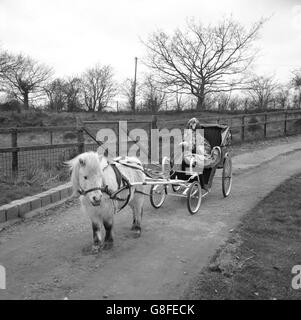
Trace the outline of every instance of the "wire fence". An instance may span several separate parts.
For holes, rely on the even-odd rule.
[[[62,166],[64,162],[75,157],[78,153],[78,144],[69,144],[71,145],[61,144],[63,145],[44,146],[26,147],[14,148],[0,149],[0,164],[1,180],[9,180],[19,175],[25,175],[30,172],[31,172],[37,168],[42,168],[47,171],[53,169],[58,169]]]
[[[119,144],[118,138],[120,135],[118,121],[96,121],[92,122],[86,122],[84,126],[64,127],[50,127],[18,128],[0,129],[0,137],[4,137],[0,142],[4,141],[5,147],[0,148],[0,179],[4,181],[26,174],[35,168],[40,167],[46,170],[59,169],[63,164],[66,161],[85,151],[96,151],[99,147],[94,140],[86,134],[84,129],[88,129],[92,136],[96,136],[97,131],[102,128],[106,128],[110,127],[116,133],[117,139],[117,144]],[[217,123],[227,125],[231,127],[233,143],[237,143],[268,138],[297,134],[301,133],[301,111],[297,111],[275,112],[216,117],[209,117],[199,120],[205,123]],[[146,130],[148,134],[148,138],[150,143],[150,132],[151,128],[156,128],[161,129],[184,128],[188,119],[170,120],[158,119],[155,115],[152,120],[140,121],[128,121],[127,139],[131,140],[131,130],[138,127]],[[58,137],[67,137],[70,141],[67,143],[53,143],[59,142],[59,138],[54,139],[55,135]],[[35,145],[29,145],[35,138],[41,144]],[[26,137],[30,137],[31,141],[26,141]],[[128,141],[130,147],[130,142],[135,144],[135,141]]]

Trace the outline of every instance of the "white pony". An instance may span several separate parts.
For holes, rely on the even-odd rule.
[[[133,186],[130,189],[126,188],[122,192],[115,196],[114,193],[127,184],[126,182],[145,182],[145,173],[139,168],[143,168],[141,163],[136,157],[125,157],[125,162],[132,164],[128,166],[114,161],[110,163],[105,157],[95,152],[86,152],[67,162],[72,171],[71,180],[73,187],[73,195],[79,197],[83,211],[87,213],[92,221],[93,239],[92,251],[97,253],[103,244],[105,248],[111,247],[113,243],[113,233],[114,215],[121,206],[121,202],[126,203],[122,200],[127,200],[133,211],[133,222],[132,229],[137,237],[141,235],[141,221],[143,212],[144,192],[145,186],[141,185]],[[101,229],[102,224],[105,230],[104,242],[103,240]]]

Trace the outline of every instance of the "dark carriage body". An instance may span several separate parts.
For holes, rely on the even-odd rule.
[[[228,126],[216,124],[206,124],[202,125],[198,125],[197,129],[203,129],[205,138],[210,144],[212,150],[210,159],[204,161],[204,168],[200,168],[199,172],[197,167],[192,168],[196,158],[191,158],[189,166],[182,158],[182,164],[177,168],[174,164],[174,160],[167,159],[169,161],[171,168],[168,180],[165,178],[158,179],[154,181],[150,179],[153,184],[150,190],[150,200],[153,207],[157,209],[162,206],[167,195],[186,198],[188,211],[192,214],[196,214],[199,210],[202,202],[202,198],[209,194],[214,176],[217,169],[222,169],[221,179],[222,185],[222,193],[225,198],[230,195],[232,183],[232,161],[229,152],[229,147],[231,143],[231,132]],[[164,174],[166,160],[162,160],[162,173]],[[173,192],[168,191],[172,189]]]
[[[225,155],[229,152],[229,148],[231,144],[232,137],[231,132],[229,127],[225,125],[211,124],[203,124],[205,125],[201,125],[201,129],[204,129],[204,135],[205,139],[207,139],[210,144],[212,148],[218,146],[220,147],[222,152],[221,161],[217,166],[217,168],[223,168],[223,162]]]
[[[224,161],[225,157],[228,153],[232,138],[230,129],[227,125],[211,124],[203,124],[198,128],[204,130],[204,135],[205,139],[209,142],[212,148],[216,147],[220,147],[221,151],[221,159],[219,163],[214,166],[209,166],[204,168],[202,173],[198,174],[198,176],[192,177],[192,175],[187,172],[188,165],[183,160],[181,170],[172,170],[170,177],[172,179],[189,180],[190,182],[197,181],[200,183],[202,188],[210,188],[216,171],[216,169],[222,169],[224,165]]]

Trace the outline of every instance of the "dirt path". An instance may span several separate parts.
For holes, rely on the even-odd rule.
[[[89,219],[80,213],[78,205],[63,208],[48,216],[40,217],[12,227],[0,233],[0,263],[7,268],[7,290],[0,290],[0,299],[62,299],[66,297],[70,299],[177,299],[181,298],[199,272],[216,250],[227,238],[230,232],[236,225],[240,217],[285,179],[301,170],[301,150],[287,155],[280,156],[276,159],[247,171],[242,171],[234,177],[232,196],[227,199],[222,198],[220,179],[216,178],[211,194],[204,200],[200,212],[192,217],[187,211],[185,199],[169,198],[160,210],[154,211],[146,200],[142,238],[134,239],[130,231],[131,217],[127,210],[116,217],[115,240],[115,247],[98,255],[90,255],[91,231]]]

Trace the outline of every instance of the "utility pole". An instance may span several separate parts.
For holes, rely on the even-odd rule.
[[[136,56],[135,58],[135,67],[134,82],[133,87],[134,85],[133,90],[133,112],[137,111],[136,110],[136,86],[137,80],[136,82],[137,78],[137,62],[138,58]]]

